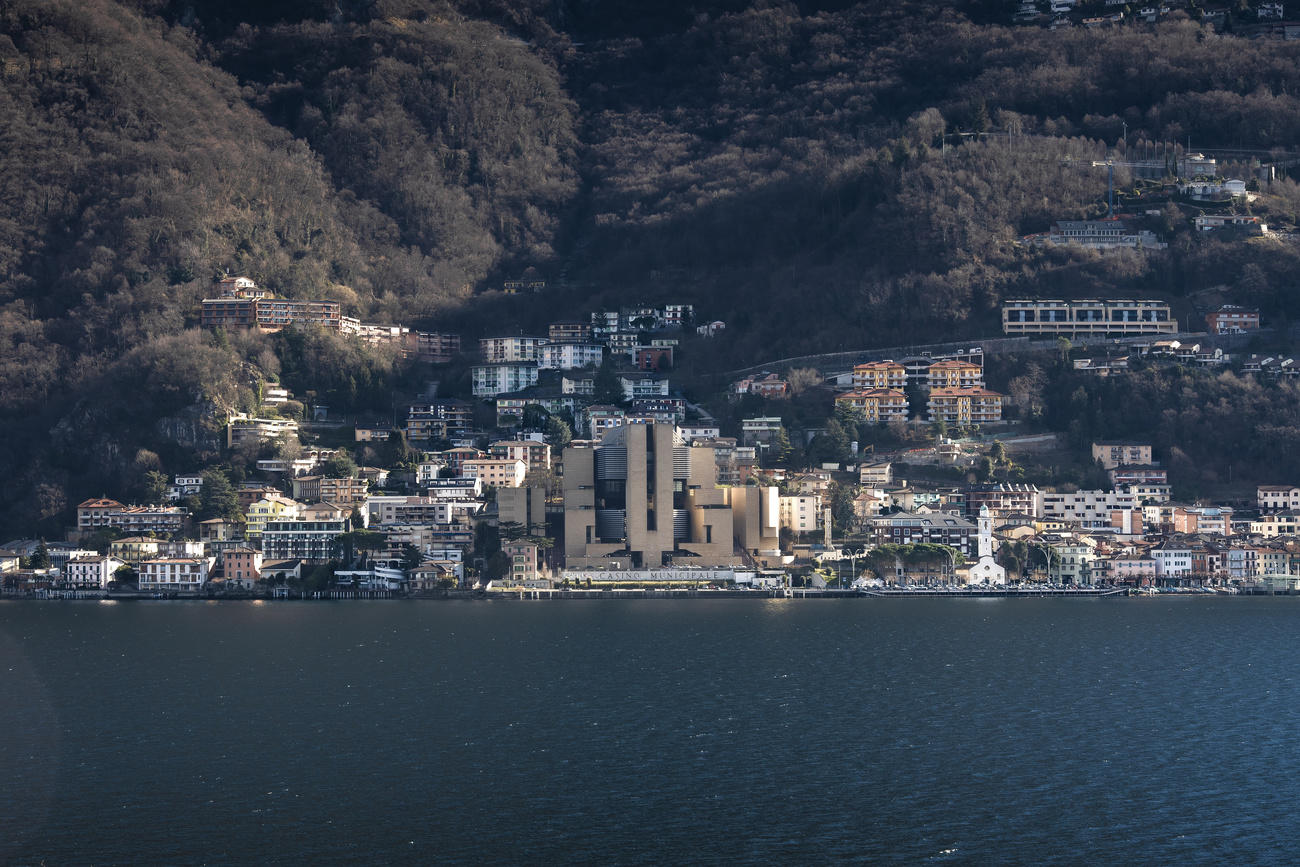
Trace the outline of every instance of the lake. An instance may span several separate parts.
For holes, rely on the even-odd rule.
[[[949,599],[404,602],[0,602],[0,862],[14,864],[740,862],[1282,863],[1295,860],[1294,814],[1300,799],[1300,695],[1296,688],[1300,598]]]

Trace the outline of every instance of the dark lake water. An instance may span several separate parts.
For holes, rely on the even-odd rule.
[[[0,862],[17,864],[734,862],[1165,863],[1290,863],[1300,855],[1295,822],[1300,796],[1300,692],[1296,691],[1300,599],[1156,599],[814,600],[414,603],[0,603]]]

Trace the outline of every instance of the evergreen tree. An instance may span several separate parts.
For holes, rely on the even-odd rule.
[[[521,423],[523,427],[532,430],[543,428],[546,423],[549,419],[549,415],[544,408],[539,405],[530,403],[525,405]]]
[[[203,473],[203,483],[199,498],[199,504],[196,516],[199,520],[218,518],[235,521],[242,520],[242,513],[239,507],[237,495],[226,474],[219,470],[214,469]]]
[[[413,456],[404,432],[396,429],[388,436],[383,453],[383,458],[386,466],[391,467],[408,464]]]
[[[166,493],[169,486],[169,480],[165,473],[155,470],[149,470],[144,474],[143,483],[143,498],[145,503],[152,504],[161,503],[166,497]]]
[[[790,438],[785,428],[781,427],[777,431],[773,438],[770,448],[772,457],[774,463],[783,465],[790,460],[793,451]]]
[[[357,466],[352,458],[343,451],[327,459],[322,466],[325,475],[331,478],[343,478],[356,477],[358,470]]]
[[[622,405],[625,401],[624,389],[611,361],[607,359],[596,371],[594,378],[594,399],[596,403],[603,404]]]
[[[38,545],[30,559],[30,568],[40,570],[49,569],[51,565],[51,560],[45,540],[41,539]]]
[[[544,431],[546,440],[555,449],[562,449],[573,439],[571,427],[562,419],[552,415],[547,419]]]

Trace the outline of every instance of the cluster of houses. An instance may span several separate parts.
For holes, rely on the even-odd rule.
[[[684,422],[686,413],[685,400],[672,394],[669,376],[684,331],[693,328],[700,336],[711,337],[725,329],[725,322],[713,321],[696,325],[693,304],[669,304],[594,311],[586,321],[568,320],[551,323],[546,337],[517,335],[481,338],[478,343],[479,363],[470,367],[472,397],[495,402],[497,427],[517,425],[532,405],[550,414],[574,419],[577,433],[594,437],[622,423]],[[460,335],[412,331],[404,326],[366,325],[343,315],[338,302],[277,299],[246,277],[227,277],[218,280],[216,297],[202,300],[201,325],[212,328],[257,328],[270,333],[291,325],[307,325],[335,330],[374,343],[388,343],[430,362],[445,362],[462,353]],[[420,445],[447,440],[465,447],[490,435],[475,426],[475,408],[469,402],[445,397],[406,404],[404,418],[393,421],[357,425],[357,442],[380,442],[400,430],[412,444]],[[257,415],[237,413],[227,417],[227,446],[297,437],[301,429],[297,419],[268,412]],[[597,403],[597,368],[612,361],[615,390],[601,392],[608,399],[621,398],[624,406]],[[324,458],[316,453],[296,459],[287,467],[267,465],[258,469],[309,471]],[[273,385],[265,390],[264,407],[271,407],[291,397],[286,390]]]
[[[559,321],[549,325],[547,336],[508,336],[483,338],[478,342],[483,363],[471,368],[473,396],[488,399],[536,388],[538,398],[561,400],[568,395],[578,401],[595,393],[594,369],[609,360],[620,366],[619,380],[626,399],[668,396],[669,385],[665,372],[672,368],[683,330],[694,323],[694,308],[688,304],[670,304],[659,307],[638,306],[591,312],[589,321]],[[726,327],[721,321],[695,327],[700,334],[710,337]]]
[[[895,419],[906,421],[912,416],[906,389],[913,386],[926,394],[926,419],[964,427],[1002,421],[1004,395],[985,388],[982,354],[974,353],[960,357],[940,358],[922,356],[895,361],[891,359],[857,364],[851,373],[848,390],[835,396],[835,407],[845,409],[868,423],[887,423]]]
[[[75,591],[98,595],[129,581],[142,593],[182,596],[216,592],[284,593],[314,567],[330,564],[332,588],[341,591],[420,594],[442,588],[475,586],[492,591],[550,587],[563,581],[682,580],[705,570],[752,582],[808,564],[817,555],[857,548],[859,556],[881,546],[942,546],[947,564],[899,563],[889,581],[928,579],[1004,583],[1020,569],[1057,584],[1173,586],[1248,584],[1295,591],[1300,580],[1300,486],[1260,486],[1255,509],[1173,502],[1166,472],[1153,458],[1149,443],[1094,442],[1091,455],[1109,474],[1109,489],[1044,491],[1028,483],[918,484],[894,477],[895,462],[887,456],[802,472],[760,467],[762,449],[719,436],[716,427],[655,422],[611,426],[592,438],[570,441],[558,455],[540,438],[495,441],[484,451],[465,446],[425,453],[402,489],[377,487],[365,478],[290,474],[280,486],[249,482],[235,491],[242,519],[214,518],[194,523],[183,505],[129,505],[104,497],[82,502],[68,543],[15,540],[0,551],[6,593]],[[831,537],[831,504],[835,489],[850,487],[852,515],[838,549]],[[484,552],[477,544],[482,523],[496,528],[504,561],[486,582]],[[49,561],[40,568],[21,568],[40,547]],[[174,489],[192,489],[194,477],[177,477]]]
[[[403,355],[412,355],[433,363],[449,362],[461,352],[461,338],[455,334],[415,331],[400,325],[363,323],[357,318],[343,315],[341,303],[335,301],[276,298],[270,291],[258,287],[251,278],[226,276],[216,281],[216,296],[201,300],[200,325],[205,328],[248,329],[275,332],[291,326],[315,326],[351,336],[374,345],[385,344],[395,346]]]
[[[1031,484],[997,483],[956,486],[920,486],[893,478],[888,461],[861,465],[862,486],[854,501],[855,533],[869,545],[930,543],[945,545],[964,555],[968,563],[945,573],[973,581],[1004,581],[1009,557],[996,557],[1003,570],[979,571],[976,543],[981,515],[990,520],[994,551],[1009,544],[1022,551],[1020,567],[1044,580],[1069,585],[1172,586],[1249,585],[1294,592],[1300,584],[1300,486],[1259,486],[1256,509],[1173,503],[1165,470],[1154,461],[1149,443],[1101,442],[1092,444],[1093,458],[1106,468],[1113,487],[1103,490],[1049,491]],[[899,572],[900,582],[916,577]]]
[[[359,447],[403,436],[403,462],[341,475],[338,449],[295,449],[290,457],[259,460],[257,470],[278,483],[247,483],[235,491],[240,516],[194,521],[186,505],[203,494],[203,476],[176,476],[158,504],[132,505],[104,497],[81,502],[68,543],[16,540],[0,552],[5,592],[104,592],[125,584],[154,594],[283,593],[323,566],[334,591],[418,594],[453,587],[514,591],[574,581],[684,580],[704,572],[757,583],[810,563],[815,552],[834,552],[833,522],[862,549],[925,544],[950,552],[946,575],[974,582],[1001,582],[1040,552],[1044,578],[1064,584],[1181,584],[1284,579],[1300,570],[1300,488],[1260,488],[1257,510],[1173,503],[1166,472],[1143,443],[1095,443],[1092,456],[1108,473],[1108,489],[1051,491],[1024,483],[921,485],[894,478],[895,459],[880,454],[802,472],[764,466],[785,432],[781,417],[745,417],[730,437],[711,419],[688,421],[686,400],[670,392],[667,379],[682,330],[694,324],[689,304],[597,311],[588,321],[551,323],[547,337],[490,337],[479,342],[482,363],[473,367],[474,397],[494,401],[496,429],[484,432],[484,407],[464,400],[431,398],[406,405],[392,423],[356,425],[353,436]],[[1004,396],[985,387],[982,351],[865,362],[836,378],[835,408],[871,423],[907,422],[923,404],[927,420],[963,427],[1001,421]],[[1162,331],[1171,320],[1161,301],[1008,301],[1003,322],[1070,331],[1132,323]],[[296,436],[300,422],[267,411],[264,417],[232,416],[227,427],[227,448]],[[1258,312],[1228,305],[1211,312],[1206,323],[1215,334],[1244,333],[1258,327]],[[573,418],[573,439],[555,454],[529,408]],[[731,392],[775,399],[789,396],[789,382],[767,372],[735,382]],[[1199,347],[1161,339],[1144,348],[1154,357],[1200,358]],[[615,382],[625,405],[595,404],[598,376],[602,394]],[[271,301],[234,277],[233,300]],[[271,408],[292,398],[284,388],[269,386],[262,401]],[[268,312],[253,304],[249,327],[277,327]],[[899,561],[893,580],[911,581],[916,565]],[[850,492],[851,518],[831,510]]]
[[[1119,25],[1127,21],[1132,22],[1154,23],[1176,11],[1197,15],[1202,21],[1222,30],[1231,19],[1248,25],[1248,35],[1259,37],[1293,38],[1285,26],[1285,6],[1283,2],[1200,3],[1189,0],[1164,0],[1158,3],[1143,4],[1131,3],[1126,0],[1020,0],[1011,18],[1015,24],[1043,26],[1053,30],[1067,29],[1077,25],[1092,29]]]

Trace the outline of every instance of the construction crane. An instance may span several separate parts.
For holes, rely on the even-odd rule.
[[[1108,217],[1114,217],[1114,197],[1113,170],[1116,165],[1130,167],[1148,167],[1150,162],[1137,162],[1108,159],[1091,161],[1091,167],[1108,167]]]

